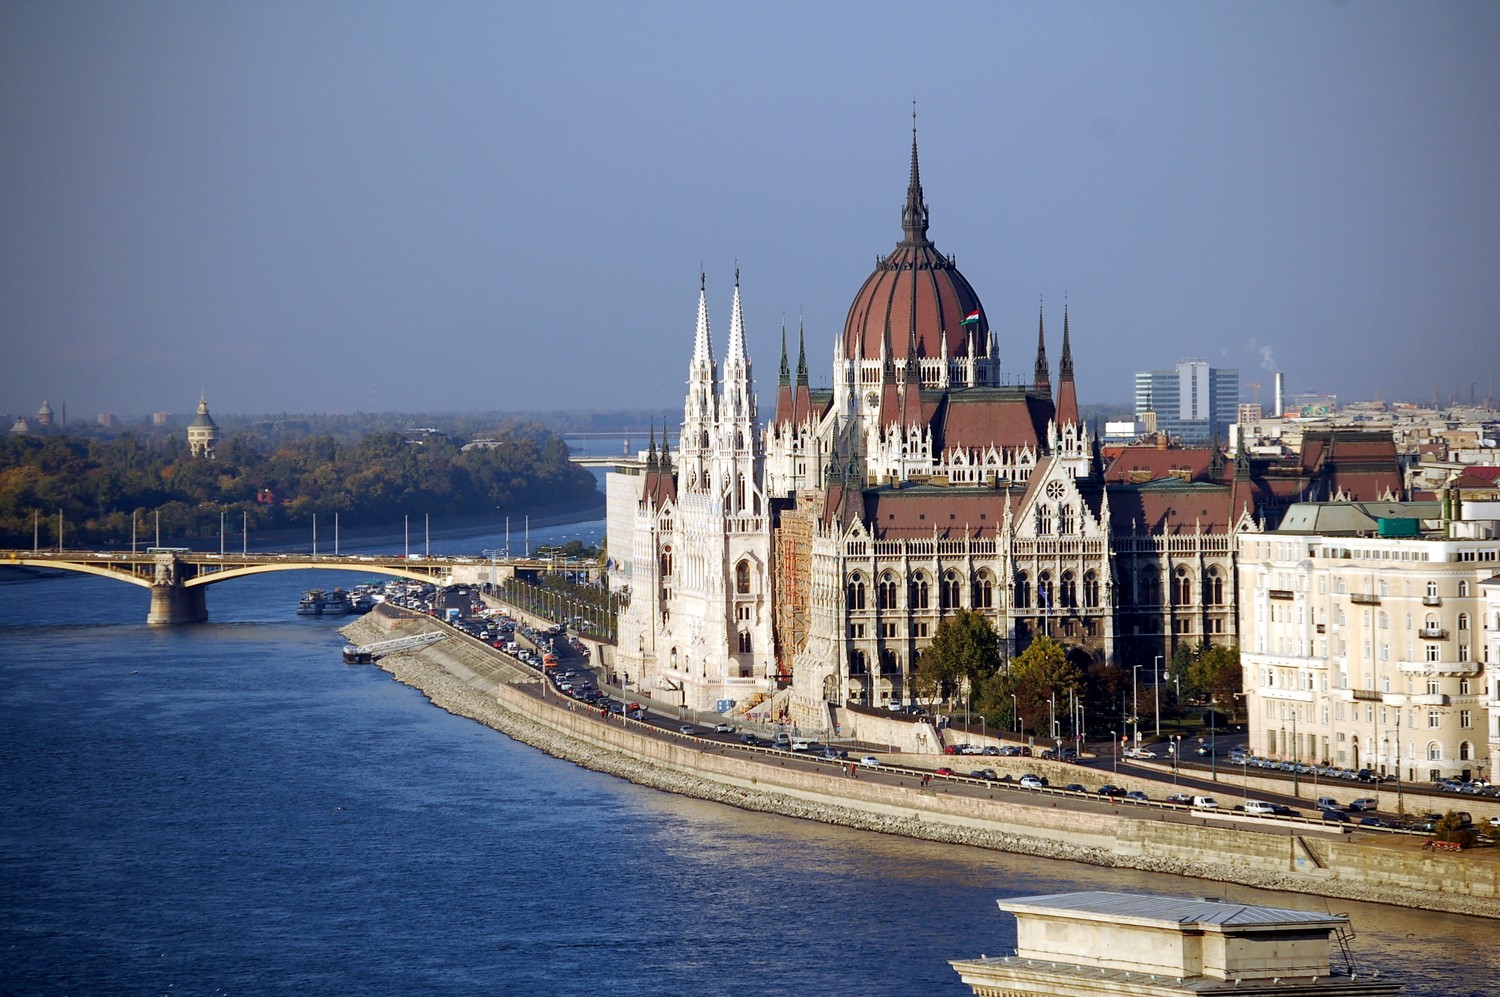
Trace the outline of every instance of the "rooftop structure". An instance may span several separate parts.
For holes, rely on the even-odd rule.
[[[953,961],[952,965],[976,994],[1012,997],[1102,997],[1106,995],[1193,995],[1249,993],[1312,997],[1340,994],[1370,996],[1398,994],[1402,984],[1382,978],[1378,971],[1359,972],[1348,951],[1349,921],[1345,916],[1203,899],[1192,899],[1110,892],[1082,892],[1025,897],[999,901],[999,908],[1016,916],[1017,945],[1012,955]],[[1329,957],[1336,940],[1342,954],[1337,963]]]

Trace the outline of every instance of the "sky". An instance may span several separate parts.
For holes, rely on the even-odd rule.
[[[217,414],[657,408],[680,419],[702,272],[716,351],[725,347],[736,267],[763,418],[773,407],[782,329],[805,328],[814,387],[828,385],[834,347],[858,287],[901,237],[914,103],[931,237],[979,292],[1010,374],[1028,376],[1042,307],[1055,366],[1066,299],[1081,402],[1128,402],[1134,370],[1166,368],[1189,356],[1240,369],[1244,396],[1282,370],[1289,390],[1422,401],[1500,388],[1500,4],[1486,2],[786,3],[233,2],[14,0],[0,11],[0,413],[67,404],[72,421],[99,413],[191,412],[202,393]]]

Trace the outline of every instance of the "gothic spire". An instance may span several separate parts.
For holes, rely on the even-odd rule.
[[[1060,426],[1071,424],[1082,427],[1078,406],[1074,380],[1069,328],[1068,310],[1065,302],[1064,325],[1062,352],[1059,369],[1059,382],[1057,404],[1057,421]]]
[[[1034,389],[1051,393],[1050,370],[1046,355],[1043,316],[1039,306],[1038,344],[1034,370]]]
[[[1073,363],[1071,354],[1068,312],[1068,307],[1065,301],[1064,324],[1061,358],[1059,368],[1059,376],[1061,381],[1073,381]]]
[[[778,383],[779,387],[787,387],[791,384],[788,360],[785,322],[783,322],[781,341],[781,350]]]
[[[713,362],[706,295],[706,275],[700,269],[700,288],[692,363],[695,367],[701,365],[711,366]]]
[[[913,102],[913,120],[910,177],[906,202],[902,212],[902,223],[904,234],[903,245],[924,245],[928,243],[928,210],[924,200],[920,179],[916,131],[916,110]]]
[[[797,377],[796,384],[800,387],[807,387],[809,383],[809,376],[805,350],[805,330],[799,320],[799,352],[797,368]]]
[[[736,264],[731,320],[728,343],[726,350],[726,366],[732,363],[745,364],[747,360],[741,299],[739,269]]]

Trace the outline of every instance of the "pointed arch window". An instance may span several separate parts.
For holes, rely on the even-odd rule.
[[[1063,608],[1071,610],[1076,609],[1078,604],[1077,593],[1076,577],[1072,571],[1065,571],[1061,577],[1060,604]]]
[[[1175,605],[1182,606],[1192,605],[1192,585],[1188,570],[1185,566],[1180,566],[1176,569],[1173,588],[1173,600]]]
[[[973,606],[977,609],[988,609],[993,608],[993,584],[992,580],[987,572],[981,571],[975,580],[973,592]]]
[[[881,578],[877,587],[877,598],[878,608],[882,610],[893,610],[897,608],[897,582],[893,574],[887,571]]]
[[[1218,606],[1224,605],[1224,579],[1218,566],[1209,567],[1206,594],[1206,601],[1209,605]]]
[[[852,578],[848,584],[847,608],[852,611],[865,610],[866,593],[864,579],[857,575]]]
[[[736,499],[735,506],[736,510],[744,510],[746,497],[745,494],[745,482],[742,475],[736,475]]]
[[[1050,612],[1055,605],[1053,583],[1050,572],[1042,572],[1037,581],[1037,598],[1038,608]]]
[[[910,608],[924,610],[928,608],[929,600],[929,584],[924,574],[918,572],[912,576],[910,583],[909,604]]]
[[[749,630],[740,630],[738,636],[738,649],[740,653],[745,654],[752,652],[752,638]]]
[[[1083,586],[1084,604],[1086,608],[1097,608],[1100,604],[1099,578],[1096,572],[1091,570],[1085,573]]]
[[[741,560],[736,566],[735,572],[736,586],[736,593],[740,595],[749,595],[751,590],[751,583],[750,566],[748,560]]]
[[[1058,534],[1063,535],[1072,535],[1075,531],[1075,511],[1070,505],[1060,505],[1058,509]]]
[[[1036,509],[1035,517],[1036,531],[1037,535],[1049,535],[1052,531],[1052,513],[1050,507],[1043,505],[1039,505]]]
[[[1031,604],[1031,583],[1027,574],[1023,572],[1017,576],[1015,584],[1014,606],[1018,609],[1029,609]]]
[[[1160,605],[1160,591],[1158,574],[1155,569],[1147,568],[1142,570],[1138,578],[1139,603],[1144,606]]]
[[[957,572],[950,569],[943,576],[941,588],[941,608],[945,610],[958,609],[961,605],[961,582]]]

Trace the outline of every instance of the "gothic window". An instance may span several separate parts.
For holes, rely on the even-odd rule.
[[[847,609],[852,610],[863,610],[865,606],[865,585],[863,579],[859,576],[855,576],[848,584]]]
[[[949,570],[944,575],[941,586],[941,607],[945,610],[956,609],[961,605],[960,594],[960,581],[955,571]]]
[[[1023,572],[1016,579],[1015,587],[1014,606],[1018,609],[1029,609],[1031,602],[1031,587],[1029,577]]]
[[[1097,608],[1100,604],[1099,580],[1097,574],[1093,570],[1086,572],[1084,579],[1084,604],[1086,608]]]
[[[674,646],[670,652],[670,667],[675,670],[679,667],[679,662],[678,649]]]
[[[749,630],[740,630],[738,637],[738,648],[740,653],[750,653],[752,650],[752,639]]]
[[[973,604],[976,609],[988,609],[993,608],[993,584],[987,572],[981,572],[974,583]]]
[[[1055,605],[1054,600],[1053,583],[1049,572],[1043,572],[1039,577],[1037,583],[1037,597],[1038,607],[1049,612]]]
[[[911,579],[909,604],[911,609],[928,609],[928,583],[924,575],[918,571]]]
[[[1182,606],[1192,605],[1192,586],[1187,567],[1179,566],[1176,570],[1173,589],[1173,600],[1175,605]]]
[[[891,573],[887,572],[879,580],[877,595],[879,609],[886,610],[894,610],[897,606],[897,581]]]
[[[736,593],[740,595],[747,595],[751,592],[750,583],[750,567],[747,560],[741,560],[737,565],[735,570],[736,584]]]
[[[1061,505],[1058,509],[1058,533],[1064,535],[1072,535],[1075,531],[1075,516],[1073,508],[1067,505]]]
[[[1061,606],[1068,610],[1076,609],[1078,604],[1076,578],[1072,571],[1064,571],[1061,580]]]
[[[742,510],[745,505],[745,484],[743,476],[736,476],[736,501],[735,506],[736,510]]]
[[[1050,507],[1043,505],[1038,505],[1035,512],[1036,532],[1039,535],[1047,535],[1051,533],[1052,516]]]
[[[899,670],[897,660],[894,651],[888,648],[883,648],[879,653],[879,659],[882,672],[888,671],[895,672]]]
[[[849,652],[849,666],[851,674],[861,674],[867,671],[866,657],[863,650],[855,649]]]
[[[672,585],[674,562],[672,547],[668,545],[663,548],[659,557],[660,598],[664,604],[670,601],[672,597]]]
[[[1224,605],[1224,580],[1217,565],[1209,568],[1208,575],[1206,601],[1211,605],[1217,606]]]
[[[1146,568],[1139,574],[1139,603],[1144,606],[1154,606],[1160,604],[1160,597],[1158,581],[1158,575],[1155,569]]]

